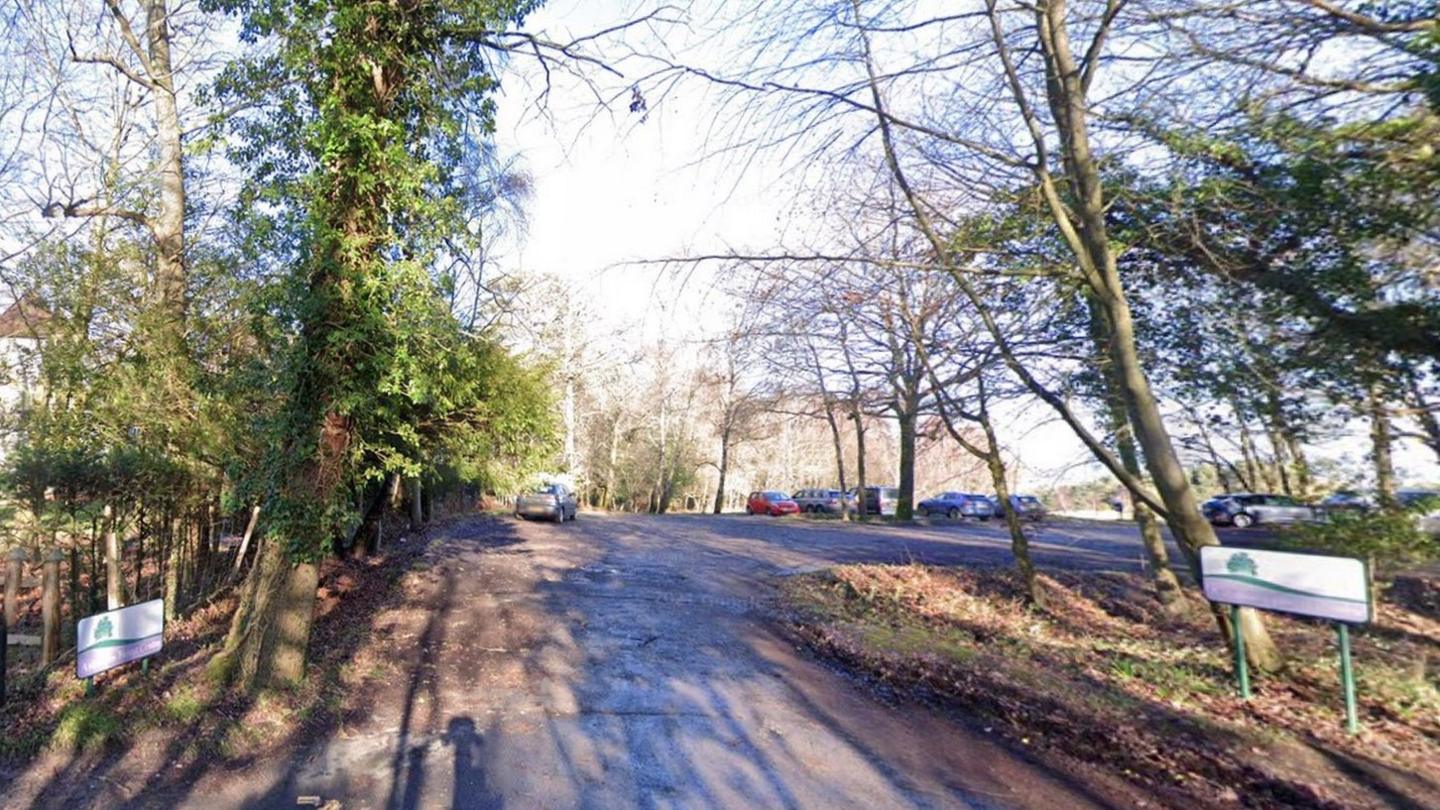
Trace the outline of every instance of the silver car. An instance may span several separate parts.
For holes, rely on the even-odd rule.
[[[1265,493],[1235,493],[1215,497],[1202,505],[1203,514],[1214,524],[1229,524],[1241,529],[1260,524],[1281,524],[1314,521],[1320,516],[1315,507],[1301,502],[1289,496]]]
[[[843,512],[847,501],[853,506],[854,501],[849,495],[837,489],[818,488],[801,490],[794,493],[792,498],[797,504],[802,512],[813,513],[838,513]]]
[[[553,482],[539,485],[517,497],[515,507],[515,518],[527,519],[534,517],[544,517],[560,523],[575,519],[578,511],[578,502],[572,490],[562,483]]]

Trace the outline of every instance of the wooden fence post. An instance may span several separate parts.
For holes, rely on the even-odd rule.
[[[6,703],[8,655],[8,627],[6,621],[0,620],[0,708]]]
[[[42,664],[48,666],[58,657],[61,623],[60,606],[60,579],[59,566],[65,555],[58,549],[54,549],[45,558],[43,562],[42,589]]]
[[[14,626],[18,618],[19,607],[18,600],[18,593],[23,570],[23,565],[27,557],[26,551],[18,548],[11,551],[8,557],[6,568],[6,576],[4,590],[4,623],[7,628]]]
[[[410,530],[417,532],[424,526],[421,481],[420,477],[416,476],[409,479],[407,483],[410,497]]]
[[[106,581],[107,610],[116,610],[125,604],[125,586],[121,564],[121,554],[114,511],[110,504],[106,504],[104,508]]]
[[[16,621],[18,614],[18,589],[21,571],[26,555],[23,549],[14,549],[8,556],[4,589],[4,607],[3,618],[0,618],[0,706],[4,705],[7,696],[8,656],[8,629]]]

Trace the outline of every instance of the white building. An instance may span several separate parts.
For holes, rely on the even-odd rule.
[[[19,417],[33,399],[38,389],[39,348],[50,330],[51,314],[34,302],[20,300],[14,302],[0,314],[0,459],[4,458],[7,450],[14,445]]]

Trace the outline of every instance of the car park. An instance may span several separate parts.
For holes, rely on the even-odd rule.
[[[1322,514],[1315,507],[1288,496],[1268,493],[1232,493],[1213,498],[1202,504],[1202,513],[1214,525],[1232,525],[1241,529],[1260,524],[1285,524],[1314,521]]]
[[[760,514],[779,516],[798,513],[800,508],[796,501],[783,491],[756,491],[749,494],[746,505],[746,513],[751,515]]]
[[[936,515],[943,515],[952,519],[967,517],[982,520],[989,520],[993,514],[993,506],[989,499],[981,495],[961,492],[943,492],[931,498],[925,499],[918,504],[917,511],[921,516]]]
[[[794,493],[792,499],[797,503],[801,512],[837,514],[843,512],[847,504],[853,506],[854,501],[853,497],[839,489],[818,488],[800,490]]]
[[[576,519],[578,512],[578,502],[572,490],[563,483],[549,482],[540,484],[517,497],[515,507],[515,517],[522,519],[544,517],[559,523]]]

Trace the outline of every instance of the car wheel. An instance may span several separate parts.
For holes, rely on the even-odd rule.
[[[754,513],[751,507],[747,505],[745,512],[747,516],[753,516]]]
[[[1255,521],[1251,515],[1242,512],[1235,515],[1232,520],[1233,525],[1237,528],[1244,529],[1254,525]]]
[[[947,518],[951,519],[955,519],[959,517],[959,510],[953,507],[946,511]]]

